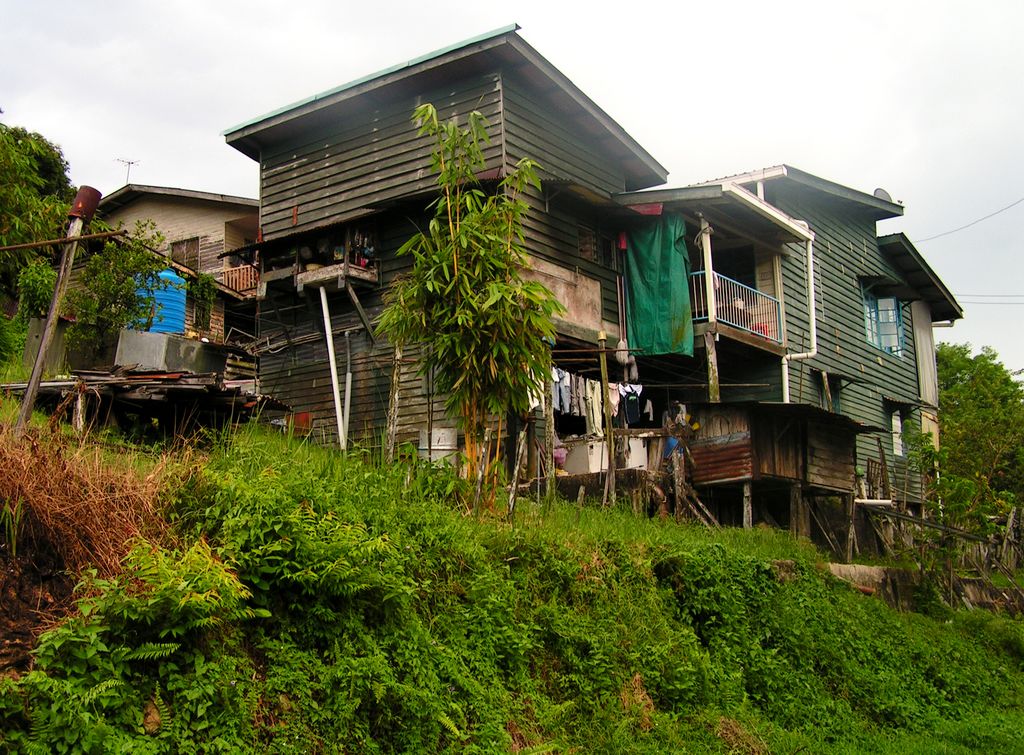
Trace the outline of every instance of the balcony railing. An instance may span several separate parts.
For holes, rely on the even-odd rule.
[[[222,283],[226,286],[240,292],[246,292],[256,288],[259,281],[259,270],[250,264],[231,268],[227,268],[223,269]]]
[[[776,298],[717,273],[713,273],[714,287],[715,313],[717,321],[781,344],[780,305]],[[704,271],[691,273],[690,280],[691,302],[694,322],[709,322],[708,299]]]

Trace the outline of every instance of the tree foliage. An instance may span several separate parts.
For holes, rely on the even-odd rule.
[[[929,444],[924,446],[925,467],[938,466],[939,474],[933,482],[932,503],[935,514],[948,524],[972,531],[984,531],[990,527],[993,518],[1004,514],[1024,496],[1024,389],[1013,373],[1002,364],[993,350],[985,346],[979,354],[973,354],[969,345],[939,344],[937,350],[939,390],[941,448],[936,453]]]
[[[19,244],[60,236],[73,192],[67,173],[68,166],[59,147],[38,134],[0,123],[0,246]],[[31,261],[43,257],[46,250],[27,249],[0,254],[0,292],[13,293],[20,270]]]
[[[110,240],[97,252],[88,257],[81,274],[81,285],[74,286],[68,291],[65,309],[75,317],[75,325],[69,335],[74,343],[93,348],[99,347],[105,338],[125,327],[136,326],[147,331],[161,316],[155,301],[155,293],[167,286],[160,274],[166,267],[166,261],[152,251],[163,246],[163,238],[151,222],[140,222],[126,240]]]
[[[499,184],[496,193],[485,192],[475,174],[485,165],[481,145],[488,141],[486,118],[479,113],[472,113],[465,129],[455,122],[440,122],[436,108],[426,103],[413,113],[421,135],[435,139],[432,165],[440,191],[427,229],[416,234],[398,250],[399,255],[412,257],[412,270],[395,283],[388,295],[378,329],[395,344],[423,343],[422,371],[435,373],[438,387],[446,397],[446,409],[458,418],[465,433],[469,469],[477,468],[485,424],[496,415],[499,425],[506,412],[526,412],[530,395],[543,381],[548,369],[548,354],[544,339],[555,335],[551,317],[563,309],[550,291],[541,284],[524,280],[521,271],[528,262],[523,245],[522,222],[528,206],[520,197],[529,186],[540,187],[533,162],[523,159]]]

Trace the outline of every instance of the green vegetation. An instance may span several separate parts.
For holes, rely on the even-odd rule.
[[[943,501],[942,508],[936,506],[936,514],[942,520],[962,528],[984,532],[994,516],[1004,515],[1024,497],[1024,387],[988,347],[973,355],[969,345],[938,344],[937,359],[940,393],[940,434],[942,445],[938,460],[941,475],[937,483],[936,498]]]
[[[449,415],[458,417],[465,434],[467,470],[481,469],[480,454],[485,453],[484,429],[495,416],[499,422],[511,412],[526,413],[531,396],[549,372],[549,353],[543,339],[555,336],[551,317],[563,310],[561,305],[543,284],[524,280],[521,273],[528,260],[522,244],[522,221],[528,207],[520,197],[529,186],[540,188],[533,162],[523,159],[499,182],[496,193],[484,192],[476,175],[486,165],[481,145],[487,142],[486,119],[478,112],[471,113],[466,129],[453,122],[440,122],[435,107],[426,103],[413,113],[421,135],[435,139],[432,168],[438,175],[439,195],[427,230],[414,235],[397,253],[413,257],[411,271],[397,280],[386,295],[387,305],[378,327],[395,345],[422,344],[421,370],[435,375],[438,393],[444,396]],[[488,500],[493,498],[500,442],[484,476],[490,481]]]
[[[152,223],[139,221],[132,233],[123,239],[107,241],[100,250],[87,256],[81,276],[84,285],[73,287],[68,291],[64,308],[75,314],[75,323],[68,334],[72,344],[98,351],[107,338],[117,334],[123,328],[132,326],[147,331],[160,317],[154,294],[167,285],[159,275],[167,267],[166,260],[151,251],[163,245],[163,238]]]
[[[218,294],[217,281],[213,276],[206,273],[199,273],[193,278],[186,283],[188,295],[194,301],[196,325],[201,331],[209,328],[213,308]]]
[[[141,526],[120,572],[83,575],[77,613],[40,637],[33,671],[0,682],[0,750],[60,752],[741,752],[1015,752],[1024,718],[1024,624],[985,613],[952,613],[943,621],[895,612],[822,573],[812,547],[777,531],[715,531],[637,518],[629,513],[521,503],[515,528],[496,517],[466,518],[453,500],[463,482],[446,469],[414,464],[381,464],[316,448],[248,427],[188,468],[166,475],[161,500],[167,531]],[[35,496],[26,493],[25,527],[41,539],[32,519]],[[60,478],[62,452],[54,451],[52,478]]]
[[[67,176],[68,166],[59,147],[37,133],[0,123],[0,246],[19,244],[40,240],[60,237],[74,191]],[[14,293],[19,271],[31,261],[42,258],[44,249],[25,249],[0,254],[0,297]]]

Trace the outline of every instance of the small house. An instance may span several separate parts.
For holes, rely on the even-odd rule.
[[[830,518],[853,516],[855,500],[913,507],[922,499],[922,475],[907,462],[906,429],[935,430],[937,394],[931,325],[961,318],[960,305],[904,234],[878,235],[877,221],[901,216],[904,208],[881,190],[868,194],[784,165],[684,187],[666,188],[666,169],[598,106],[509,26],[346,84],[227,130],[226,142],[260,164],[260,240],[243,252],[258,271],[257,343],[260,389],[294,408],[294,421],[325,442],[374,441],[382,434],[389,397],[398,395],[398,437],[428,452],[457,445],[454,422],[411,354],[395,367],[392,348],[372,334],[384,291],[408,263],[394,254],[424,220],[436,187],[429,169],[432,143],[418,135],[410,117],[416,106],[431,101],[443,117],[464,121],[475,110],[489,119],[484,185],[527,156],[541,165],[541,189],[530,192],[524,239],[531,258],[528,275],[545,283],[567,307],[557,326],[549,411],[570,472],[601,472],[615,456],[622,467],[655,469],[662,463],[668,419],[687,416],[689,479],[716,520],[749,526],[761,521],[808,534],[830,531]],[[608,454],[602,419],[584,408],[595,400],[615,403],[615,453]],[[611,347],[612,378],[595,392],[601,335]],[[531,468],[538,474],[541,458],[531,451]]]

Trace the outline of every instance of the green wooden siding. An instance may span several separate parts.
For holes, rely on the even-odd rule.
[[[539,163],[543,177],[571,180],[603,196],[625,191],[626,181],[623,171],[609,159],[600,144],[575,130],[556,112],[532,95],[526,85],[513,75],[505,74],[502,79],[502,90],[506,148],[510,165],[525,156]]]
[[[572,199],[567,183],[572,183],[604,197],[623,191],[625,186],[625,175],[612,161],[605,157],[599,145],[572,131],[558,114],[530,95],[525,85],[514,76],[505,74],[502,79],[502,94],[507,161],[510,167],[524,157],[539,163],[541,177],[546,180],[542,193],[531,192],[526,198],[531,208],[523,224],[525,241],[530,253],[600,281],[602,318],[611,322],[618,322],[617,272],[597,260],[584,259],[579,253],[579,227],[583,225],[614,238],[619,230],[617,222],[610,221],[596,208],[578,199]]]
[[[791,401],[820,405],[820,376],[811,369],[823,370],[845,379],[839,396],[841,413],[869,425],[890,429],[892,407],[887,398],[914,402],[919,395],[911,306],[903,302],[904,351],[898,357],[873,346],[867,339],[860,281],[871,276],[899,280],[903,278],[878,249],[875,220],[849,204],[826,200],[812,194],[771,183],[766,186],[767,201],[794,217],[808,222],[815,234],[815,271],[818,355],[814,359],[790,362]],[[792,352],[804,351],[810,346],[804,249],[794,245],[783,261],[782,270],[789,347]],[[859,435],[857,446],[858,466],[864,468],[866,458],[878,459],[877,437],[881,437],[895,496],[916,500],[920,497],[920,479],[906,471],[905,457],[894,457],[891,432]],[[917,408],[907,408],[906,425],[921,426]]]
[[[267,239],[333,222],[363,208],[431,189],[436,181],[430,170],[430,156],[434,145],[430,137],[418,137],[411,119],[415,106],[432,101],[442,118],[458,117],[464,123],[470,111],[479,110],[489,119],[492,141],[485,149],[487,168],[499,168],[503,162],[500,129],[500,85],[496,74],[450,83],[444,87],[417,94],[406,94],[373,107],[360,108],[327,132],[305,134],[302,138],[261,154],[261,225]]]

